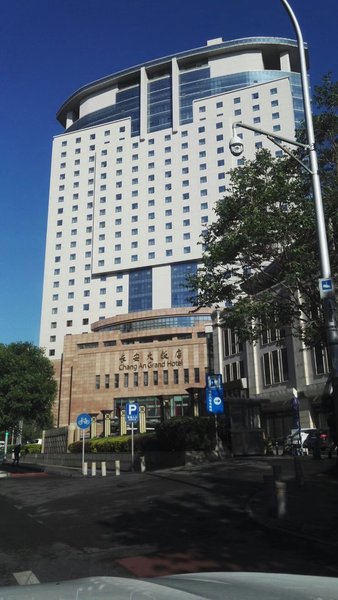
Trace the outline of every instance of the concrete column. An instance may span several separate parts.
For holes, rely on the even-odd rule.
[[[103,414],[104,430],[104,437],[109,437],[110,435],[110,419],[112,411],[112,409],[101,409],[101,413]]]
[[[140,406],[139,415],[139,432],[141,433],[145,433],[146,431],[146,421],[145,406]]]
[[[141,67],[140,74],[140,139],[141,141],[145,139],[147,135],[148,125],[148,80],[147,73],[145,67]]]
[[[173,57],[172,62],[172,132],[175,133],[178,131],[180,122],[179,107],[179,69],[177,59]]]
[[[120,413],[120,435],[126,435],[127,431],[126,420],[126,412],[125,410],[121,410]]]
[[[286,52],[282,52],[280,55],[280,63],[281,71],[285,71],[289,72],[291,71],[290,58],[289,53],[287,50]]]
[[[96,437],[97,435],[97,420],[96,422],[97,417],[97,413],[89,413],[91,418],[90,433],[90,438],[92,439]]]
[[[69,111],[68,113],[67,111],[66,124],[66,129],[71,126],[74,122],[74,115],[73,111]]]

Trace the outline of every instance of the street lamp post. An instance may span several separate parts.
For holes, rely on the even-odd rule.
[[[296,17],[290,5],[287,0],[281,0],[290,17],[297,36],[300,64],[300,69],[305,121],[307,136],[307,144],[302,144],[296,141],[285,138],[240,122],[234,123],[233,128],[234,134],[229,144],[231,152],[236,156],[241,155],[244,148],[242,140],[236,134],[236,127],[241,127],[261,133],[300,163],[311,174],[316,218],[321,277],[320,284],[322,280],[330,282],[328,292],[322,294],[324,316],[329,359],[331,364],[331,373],[333,393],[336,438],[338,438],[338,333],[335,292],[331,276],[331,270],[327,237],[320,181],[312,115],[309,91],[304,43],[302,33]],[[280,140],[307,149],[309,153],[310,168],[303,163],[286,148],[280,144]]]

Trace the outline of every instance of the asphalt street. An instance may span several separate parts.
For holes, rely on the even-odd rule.
[[[14,585],[22,572],[42,583],[97,575],[145,577],[193,571],[256,571],[338,576],[338,564],[334,553],[319,551],[315,544],[264,528],[249,516],[247,508],[250,501],[262,488],[263,477],[271,472],[271,467],[264,461],[228,460],[226,463],[149,473],[124,474],[119,477],[110,474],[106,477],[68,477],[55,473],[44,476],[0,479],[0,585]]]

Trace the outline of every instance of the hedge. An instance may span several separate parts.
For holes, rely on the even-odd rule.
[[[131,435],[124,436],[101,438],[96,438],[85,440],[85,452],[90,453],[114,453],[131,452]],[[152,445],[152,441],[155,437],[154,433],[134,434],[134,447],[135,451],[148,449]],[[82,440],[69,445],[69,451],[72,453],[77,453],[82,452]]]
[[[41,444],[27,444],[21,447],[21,455],[32,454],[36,454],[41,453]]]
[[[215,421],[214,417],[175,417],[156,425],[154,433],[134,434],[134,447],[135,451],[175,451],[196,450],[209,451],[215,448]],[[117,437],[97,438],[85,440],[85,452],[90,453],[111,453],[131,452],[131,435]],[[225,420],[221,417],[218,421],[218,427],[219,437],[227,446],[228,435]],[[82,452],[82,441],[72,443],[69,447],[70,452]]]

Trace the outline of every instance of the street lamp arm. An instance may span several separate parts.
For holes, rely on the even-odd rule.
[[[286,147],[281,144],[273,137],[267,134],[267,138],[276,145],[284,152],[289,155],[292,159],[296,160],[311,176],[313,174],[310,168],[303,162],[297,157]]]
[[[238,122],[233,123],[232,127],[234,136],[236,133],[236,127],[240,127],[259,133],[268,137],[272,141],[276,140],[280,140],[292,145],[310,150],[311,148],[309,144],[304,144],[299,142],[271,132],[264,130],[242,122],[238,120]]]

